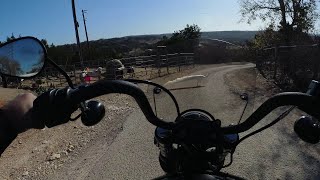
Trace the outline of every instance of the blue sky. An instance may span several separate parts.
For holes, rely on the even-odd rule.
[[[79,29],[81,42],[85,40],[81,9],[88,9],[87,18],[87,24],[89,39],[92,40],[103,38],[119,37],[130,35],[168,33],[184,28],[186,24],[198,24],[203,31],[236,30],[257,30],[263,27],[260,22],[256,22],[250,25],[243,23],[239,23],[240,17],[238,0],[226,0],[222,1],[214,0],[112,0],[75,0],[77,8],[77,16],[80,27]],[[24,37],[28,35],[47,39],[49,43],[60,44],[76,42],[71,9],[71,0],[1,0],[0,23],[0,41],[4,41],[12,33],[16,36],[20,35]]]

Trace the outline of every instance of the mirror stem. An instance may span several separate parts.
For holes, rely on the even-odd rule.
[[[74,89],[74,86],[71,79],[65,71],[61,68],[53,61],[49,58],[47,58],[48,62],[52,65],[65,77],[67,81],[69,86],[73,89]]]
[[[153,93],[153,98],[154,104],[155,114],[157,117],[157,109],[155,97],[155,93]]]

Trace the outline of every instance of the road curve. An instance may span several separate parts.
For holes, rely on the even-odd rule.
[[[287,123],[279,123],[280,125],[275,128],[271,128],[260,134],[246,141],[238,147],[234,157],[234,162],[232,166],[224,171],[246,178],[251,179],[316,179],[320,177],[319,172],[319,152],[316,147],[308,145],[296,139],[291,130],[284,130],[289,128]],[[123,130],[110,146],[104,146],[103,141],[97,144],[100,153],[91,158],[96,159],[85,166],[85,170],[76,172],[81,168],[81,164],[75,164],[75,167],[70,171],[69,176],[53,176],[52,179],[151,179],[164,174],[160,167],[158,160],[158,149],[153,143],[153,135],[155,127],[147,121],[140,110],[136,110],[129,116],[124,124]],[[194,104],[201,104],[207,111],[212,112],[215,117],[221,119],[224,125],[226,125],[237,122],[244,104],[237,95],[229,91],[228,87],[224,81],[224,75],[229,72],[239,69],[253,67],[253,63],[243,65],[228,65],[216,67],[211,67],[192,73],[206,76],[205,87],[182,93],[174,92],[179,104],[183,105],[182,109],[191,108],[187,105],[191,98]],[[265,119],[270,119],[276,116],[272,114]]]

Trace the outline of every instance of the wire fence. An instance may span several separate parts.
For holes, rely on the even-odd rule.
[[[156,55],[133,57],[118,59],[104,60],[84,61],[83,64],[85,69],[78,63],[70,65],[58,65],[66,71],[75,85],[85,83],[89,84],[102,79],[122,79],[131,78],[148,80],[174,73],[187,69],[193,68],[195,66],[194,61],[194,53],[173,53],[175,54]],[[50,88],[66,87],[68,85],[64,76],[51,66],[47,66],[41,73],[41,74],[34,79],[30,80],[13,79],[7,84],[12,88],[35,89],[40,87],[45,89]]]
[[[280,46],[267,48],[260,51],[257,61],[256,60],[257,67],[264,76],[268,79],[273,79],[279,85],[286,90],[296,90],[305,91],[309,84],[312,79],[319,80],[320,78],[320,44],[313,44],[311,45]]]

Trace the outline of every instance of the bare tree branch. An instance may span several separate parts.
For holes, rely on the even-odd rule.
[[[298,31],[302,32],[306,32],[313,28],[316,20],[319,18],[319,15],[316,8],[317,5],[316,0],[240,0],[240,8],[241,6],[240,12],[242,16],[242,21],[246,20],[248,24],[257,19],[262,19],[260,20],[266,21],[270,23],[279,23],[281,29],[294,28]]]

